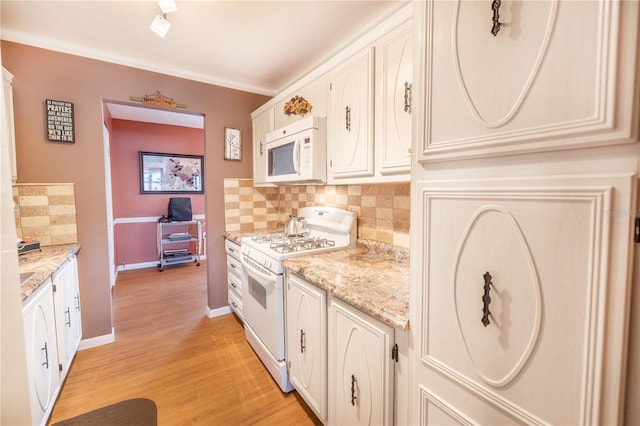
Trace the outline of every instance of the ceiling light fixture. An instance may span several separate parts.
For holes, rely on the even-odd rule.
[[[165,37],[171,25],[169,21],[166,18],[166,14],[177,11],[177,6],[174,0],[157,0],[159,6],[162,12],[162,15],[158,14],[156,15],[149,28],[162,38]]]

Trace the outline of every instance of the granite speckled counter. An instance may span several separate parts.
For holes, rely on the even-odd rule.
[[[355,248],[293,258],[284,260],[283,264],[287,269],[353,306],[393,327],[403,330],[409,330],[409,253],[407,249],[367,240],[358,239]]]
[[[80,249],[80,244],[68,244],[61,245],[42,247],[41,251],[36,251],[19,256],[19,273],[26,273],[31,272],[35,274],[21,285],[21,296],[23,301],[27,299],[32,293],[54,273],[69,259],[78,253]]]

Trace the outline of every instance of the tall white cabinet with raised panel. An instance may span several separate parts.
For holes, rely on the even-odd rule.
[[[426,21],[419,31],[424,44],[417,55],[425,55],[423,63],[426,83],[422,88],[425,98],[424,138],[418,142],[419,160],[428,161],[458,158],[470,158],[517,152],[530,152],[612,144],[633,141],[637,136],[637,114],[630,114],[637,103],[637,95],[634,91],[636,77],[635,28],[637,19],[634,2],[606,1],[502,1],[497,9],[498,19],[502,24],[496,35],[492,35],[493,15],[490,1],[434,1],[416,5],[426,16]]]
[[[624,422],[625,378],[640,148],[638,142],[638,25],[640,10],[638,2],[596,1],[549,1],[521,2],[504,0],[492,3],[487,1],[414,2],[414,161],[412,165],[411,320],[411,424],[620,424]]]

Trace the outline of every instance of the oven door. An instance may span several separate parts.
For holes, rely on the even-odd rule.
[[[251,328],[277,361],[284,360],[284,310],[283,275],[274,273],[258,265],[244,254],[242,258],[243,270],[243,308],[244,320]]]

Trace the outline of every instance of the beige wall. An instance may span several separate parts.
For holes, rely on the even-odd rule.
[[[129,101],[130,96],[140,96],[158,91],[187,106],[187,110],[205,114],[206,217],[209,234],[207,252],[208,306],[213,309],[227,305],[223,238],[224,218],[223,177],[250,177],[252,172],[251,122],[250,113],[269,99],[263,96],[219,87],[122,66],[2,41],[1,48],[3,65],[14,75],[14,101],[18,183],[44,183],[67,182],[75,184],[75,193],[78,241],[82,247],[78,257],[83,309],[83,339],[106,335],[112,332],[112,319],[109,281],[103,147],[102,99]],[[44,103],[46,99],[73,102],[75,109],[75,144],[47,142]],[[225,125],[243,130],[242,161],[224,161],[223,156],[223,133]]]

